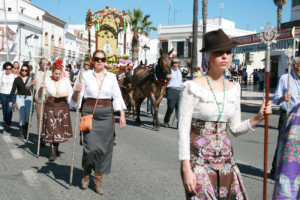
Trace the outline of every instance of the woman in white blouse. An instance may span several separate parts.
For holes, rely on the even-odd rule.
[[[82,110],[84,116],[87,115],[92,114],[94,107],[96,107],[93,117],[92,125],[93,129],[84,133],[82,165],[84,170],[84,176],[82,180],[82,188],[85,189],[89,186],[90,175],[93,168],[95,172],[95,191],[99,194],[105,194],[101,184],[103,174],[108,174],[111,170],[111,166],[113,149],[114,127],[113,111],[120,111],[120,127],[121,129],[125,127],[126,123],[124,111],[126,109],[116,77],[113,73],[108,72],[104,67],[105,66],[106,56],[105,52],[101,50],[97,50],[93,55],[93,65],[94,69],[83,73],[82,84],[75,83],[75,91],[70,102],[70,107],[75,107],[75,102],[81,104],[82,97],[85,99]],[[78,93],[80,93],[80,96],[78,100]],[[95,106],[97,98],[99,99]]]
[[[264,101],[258,114],[247,120],[241,122],[240,95],[240,84],[230,82],[224,78],[224,73],[230,64],[231,60],[231,49],[237,45],[235,42],[231,42],[226,34],[220,28],[219,30],[210,32],[205,35],[205,48],[200,51],[206,52],[206,59],[209,65],[208,75],[197,78],[192,81],[188,81],[183,84],[179,112],[179,160],[181,161],[183,182],[186,192],[186,198],[195,200],[202,199],[248,199],[241,175],[233,157],[233,153],[231,143],[227,131],[227,125],[232,134],[236,136],[247,132],[253,129],[257,124],[263,120],[265,116],[272,113],[271,104]]]
[[[44,143],[50,143],[51,151],[49,161],[55,161],[57,156],[59,156],[59,152],[58,148],[59,144],[68,141],[68,138],[72,137],[72,127],[69,109],[67,98],[72,95],[73,90],[71,85],[69,79],[62,76],[62,63],[59,59],[53,64],[52,71],[52,76],[46,78],[45,82],[43,82],[39,91],[39,97],[46,95],[47,99],[44,110],[42,131],[41,136]]]
[[[15,94],[12,101],[12,105],[10,108],[9,103],[9,99],[11,90],[13,86],[13,83],[16,77],[17,76],[12,73],[13,65],[13,64],[9,62],[7,62],[3,64],[3,70],[5,70],[5,72],[1,74],[0,80],[1,82],[1,87],[0,98],[2,106],[3,116],[4,124],[4,128],[6,128],[6,130],[10,130],[10,128],[12,120],[12,113],[13,115],[12,109],[14,105],[15,101]]]

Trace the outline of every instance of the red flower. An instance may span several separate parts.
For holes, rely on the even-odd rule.
[[[61,67],[63,63],[62,62],[59,58],[57,61],[56,59],[56,65],[57,67]]]
[[[91,57],[89,61],[90,63],[90,67],[93,67],[93,59]]]

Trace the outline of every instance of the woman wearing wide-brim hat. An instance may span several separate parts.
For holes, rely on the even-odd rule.
[[[228,129],[233,135],[237,136],[252,130],[259,123],[265,118],[265,115],[272,114],[271,103],[263,101],[262,105],[258,113],[251,118],[241,122],[240,95],[240,84],[230,82],[224,78],[224,74],[231,61],[231,49],[238,45],[231,41],[221,28],[215,31],[209,32],[204,37],[205,47],[200,52],[206,52],[206,60],[209,66],[209,70],[206,75],[184,83],[182,89],[179,110],[179,157],[182,167],[182,175],[187,199],[248,199],[238,167],[233,156],[232,146],[227,131]]]

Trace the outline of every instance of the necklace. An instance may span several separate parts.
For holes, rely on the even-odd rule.
[[[215,94],[211,85],[207,74],[206,75],[207,81],[210,87],[211,93],[212,91],[213,96],[218,108],[219,113],[218,120],[219,122],[221,118],[223,113],[225,101],[225,79],[223,75],[223,85],[224,89],[223,96],[222,109],[220,109],[220,107],[217,101]]]

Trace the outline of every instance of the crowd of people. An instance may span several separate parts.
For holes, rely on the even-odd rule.
[[[102,178],[103,174],[109,174],[111,170],[115,129],[114,120],[114,112],[120,112],[120,128],[123,129],[126,124],[124,111],[126,107],[119,88],[115,74],[109,72],[105,69],[106,53],[99,50],[93,54],[93,69],[88,61],[84,63],[84,69],[80,70],[75,65],[73,69],[69,64],[64,71],[61,59],[51,64],[44,57],[40,60],[38,69],[32,73],[28,63],[23,63],[21,67],[18,62],[11,63],[6,61],[3,66],[3,71],[0,76],[1,88],[0,98],[2,106],[3,116],[3,125],[6,131],[10,131],[11,127],[13,110],[15,105],[19,113],[19,130],[20,138],[26,138],[28,131],[28,125],[30,120],[31,104],[34,103],[37,117],[37,133],[41,135],[40,146],[42,147],[50,143],[49,161],[55,161],[60,155],[59,144],[68,141],[73,135],[69,107],[81,107],[83,117],[92,114],[93,129],[88,131],[83,131],[83,148],[82,165],[83,169],[82,188],[86,189],[89,185],[91,171],[95,172],[94,186],[97,194],[103,195]]]
[[[181,165],[181,174],[185,191],[186,199],[196,200],[205,199],[249,199],[237,164],[234,157],[233,148],[228,133],[238,136],[250,132],[272,112],[271,102],[262,101],[259,111],[248,119],[241,121],[241,87],[239,83],[227,80],[230,75],[228,70],[232,57],[231,50],[238,45],[230,39],[221,29],[207,33],[204,37],[205,47],[200,51],[206,54],[207,67],[204,73],[201,67],[192,73],[188,68],[180,68],[180,60],[174,57],[170,70],[171,78],[166,84],[167,110],[164,119],[164,126],[169,128],[170,118],[174,110],[178,123],[179,138],[178,143],[178,154]],[[120,112],[120,129],[124,128],[126,124],[125,113],[126,107],[115,74],[108,72],[105,68],[106,55],[104,51],[98,50],[93,53],[93,64],[92,69],[89,62],[85,62],[84,69],[80,70],[77,66],[72,67],[68,65],[65,71],[60,60],[52,64],[48,63],[42,58],[36,71],[32,71],[26,62],[20,67],[18,62],[4,64],[0,80],[2,85],[0,96],[3,113],[3,124],[6,130],[10,130],[13,109],[15,104],[19,112],[20,137],[25,138],[30,120],[30,106],[34,102],[38,121],[38,133],[41,133],[41,147],[50,144],[51,150],[49,157],[49,161],[55,161],[60,155],[58,148],[60,143],[66,142],[73,135],[69,107],[80,106],[82,116],[92,115],[92,130],[83,131],[83,153],[82,157],[83,177],[81,183],[82,190],[88,188],[92,171],[94,171],[94,186],[97,194],[104,194],[102,183],[103,174],[111,173],[111,167],[115,132],[114,127],[114,112]],[[300,142],[299,138],[300,72],[300,57],[293,61],[293,69],[291,73],[291,83],[287,82],[289,74],[285,74],[280,78],[274,97],[274,103],[280,106],[278,146],[276,150],[270,175],[276,180],[274,192],[274,198],[278,199],[282,196],[295,196],[300,194],[295,185],[299,183],[299,162]],[[263,90],[264,80],[264,70],[253,70],[254,84],[259,83]],[[291,183],[288,190],[282,190],[283,178]],[[245,68],[242,75],[246,85],[248,73]],[[189,75],[191,80],[185,80]],[[290,114],[286,115],[288,107]],[[288,195],[284,193],[290,191]]]

